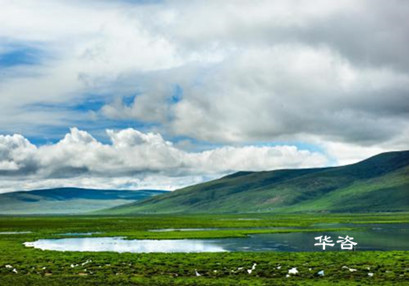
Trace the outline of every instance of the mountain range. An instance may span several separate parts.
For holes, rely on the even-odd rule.
[[[165,193],[165,191],[151,190],[126,191],[122,190],[105,190],[77,188],[56,188],[52,189],[48,189],[28,191],[20,191],[0,194],[0,214],[78,214],[108,208],[133,202],[144,199],[151,196]]]
[[[105,210],[100,213],[128,215],[143,213],[248,213],[261,212],[284,213],[311,212],[386,212],[409,211],[409,151],[399,151],[380,154],[358,163],[344,166],[322,168],[300,169],[291,169],[256,172],[239,172],[211,181],[188,187],[164,194],[153,196],[143,200]]]
[[[13,192],[0,194],[0,214],[8,215],[41,214],[97,214],[120,215],[182,213],[288,213],[311,212],[388,212],[409,211],[409,151],[399,151],[380,154],[355,164],[336,167],[301,169],[289,169],[255,172],[237,172],[215,180],[191,186],[170,192],[155,190],[140,190],[136,191],[120,190],[104,190],[77,188],[60,188]]]

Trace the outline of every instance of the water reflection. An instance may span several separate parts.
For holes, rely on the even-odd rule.
[[[335,241],[341,236],[345,237],[346,235],[354,237],[354,241],[358,243],[356,247],[356,251],[369,250],[409,250],[409,224],[368,224],[359,226],[364,228],[348,231],[328,232],[324,231],[265,234],[258,234],[243,238],[207,239],[149,240],[127,240],[121,237],[96,237],[76,238],[54,239],[41,239],[37,241],[23,243],[29,247],[33,247],[45,250],[70,251],[104,251],[140,253],[151,252],[211,252],[234,251],[244,252],[255,251],[288,251],[292,252],[305,251],[323,251],[322,248],[313,245],[317,242],[313,238],[322,235],[329,235]],[[327,249],[326,251],[350,251],[348,250],[341,250],[339,245],[336,245]]]
[[[34,242],[25,242],[24,245],[28,247],[32,247],[44,250],[69,251],[80,251],[99,252],[106,251],[123,253],[122,252],[140,253],[163,252],[167,253],[176,252],[220,252],[227,251],[222,247],[204,240],[190,240],[186,239],[182,240],[126,240],[121,237],[109,237],[91,238],[77,238],[55,239],[41,239]]]

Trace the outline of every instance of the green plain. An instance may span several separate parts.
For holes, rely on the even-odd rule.
[[[142,215],[131,217],[116,216],[6,217],[0,217],[0,232],[15,231],[33,231],[26,234],[0,234],[0,285],[190,285],[380,285],[409,285],[409,251],[380,251],[352,252],[348,251],[330,252],[264,252],[190,253],[155,253],[145,254],[102,252],[67,252],[45,251],[24,247],[21,243],[42,238],[62,238],[61,233],[86,232],[103,232],[92,236],[124,236],[128,238],[153,238],[158,239],[239,237],[256,232],[311,231],[316,223],[409,223],[409,213],[372,213],[370,214],[323,214],[284,215],[262,214],[198,215]],[[224,230],[152,232],[147,230],[164,228],[228,228]],[[300,274],[286,278],[288,270],[296,266]],[[246,270],[257,262],[256,270],[249,275]],[[274,227],[300,227],[295,230],[274,229]],[[316,274],[323,269],[326,275],[322,278]],[[352,273],[342,266],[358,269]],[[16,268],[17,273],[12,272],[6,265]],[[201,277],[196,277],[195,269],[200,273]],[[367,275],[374,272],[373,278]],[[259,227],[272,229],[253,229]]]

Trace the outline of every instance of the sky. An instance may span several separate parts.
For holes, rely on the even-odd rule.
[[[205,1],[93,0],[0,0],[0,192],[70,186],[111,189],[158,189],[171,190],[213,179],[240,170],[252,171],[331,166],[350,164],[382,152],[409,149],[409,1],[351,0],[329,1],[286,0],[281,1],[209,0]]]

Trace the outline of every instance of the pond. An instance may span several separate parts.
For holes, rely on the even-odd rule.
[[[226,250],[210,241],[204,240],[193,240],[189,239],[175,240],[127,240],[122,237],[89,237],[85,238],[48,239],[41,239],[34,242],[27,242],[23,244],[28,247],[32,247],[44,250],[71,251],[82,251],[99,252],[106,251],[122,253],[123,252],[140,253],[163,252],[167,253],[176,252],[222,252]]]
[[[245,238],[201,239],[150,240],[128,240],[122,237],[95,237],[75,238],[53,239],[41,239],[34,242],[29,242],[23,243],[28,247],[32,247],[45,250],[70,251],[94,251],[128,252],[137,253],[162,252],[170,253],[173,252],[210,252],[237,251],[241,252],[256,251],[288,251],[292,252],[303,251],[323,251],[321,247],[313,245],[318,241],[313,238],[323,235],[331,236],[332,241],[335,245],[332,247],[327,246],[326,251],[348,251],[346,250],[341,250],[340,245],[336,243],[339,236],[345,237],[347,235],[354,238],[353,241],[358,243],[354,249],[358,251],[377,250],[409,250],[409,224],[368,224],[359,226],[366,228],[351,231],[319,232],[303,232],[264,234],[251,235]]]

